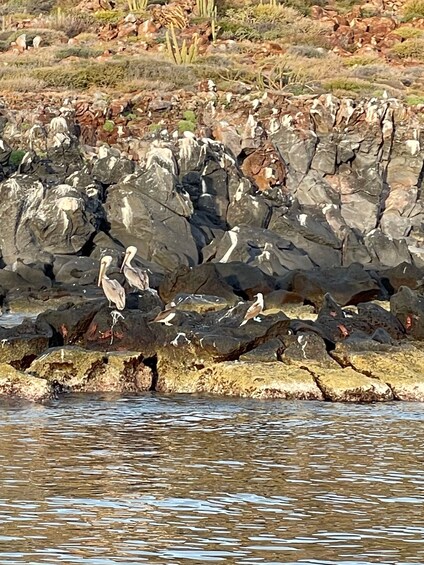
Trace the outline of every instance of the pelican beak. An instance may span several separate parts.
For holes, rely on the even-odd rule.
[[[100,267],[98,280],[98,284],[99,288],[101,286],[101,282],[105,273],[105,269],[106,267],[105,263],[101,262]]]
[[[126,252],[121,266],[120,272],[122,273],[125,266],[129,258],[130,253]]]

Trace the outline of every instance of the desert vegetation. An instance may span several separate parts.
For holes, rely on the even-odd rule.
[[[424,72],[416,72],[424,64],[424,0],[408,0],[401,6],[364,4],[355,0],[338,0],[330,5],[321,0],[102,0],[77,2],[70,0],[1,0],[0,5],[2,28],[0,33],[1,83],[4,91],[41,92],[45,89],[80,92],[104,88],[108,93],[138,90],[179,89],[195,92],[198,81],[211,80],[221,91],[272,91],[298,95],[331,92],[352,97],[371,96],[396,96],[408,103],[417,105],[424,95]],[[181,126],[191,129],[193,121]]]

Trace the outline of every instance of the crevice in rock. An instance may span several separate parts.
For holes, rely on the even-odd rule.
[[[323,388],[320,383],[319,378],[314,372],[314,371],[305,365],[305,366],[301,365],[300,368],[301,369],[306,371],[310,374],[314,381],[318,389],[321,391],[324,401],[331,401],[331,398],[328,396]]]
[[[14,367],[15,369],[23,371],[24,370],[29,368],[31,364],[37,357],[38,356],[34,354],[30,354],[25,356],[22,358],[23,359],[10,361],[10,365]]]
[[[155,356],[148,357],[143,359],[142,361],[145,366],[150,368],[152,372],[152,379],[151,386],[149,390],[151,391],[155,391],[156,389],[159,376],[157,365],[158,363],[158,359],[157,355],[153,355]]]
[[[378,154],[378,162],[382,164],[382,169],[381,173],[383,184],[379,199],[377,214],[377,219],[376,228],[380,227],[382,217],[384,213],[387,199],[390,193],[390,186],[387,181],[388,171],[389,164],[390,164],[394,141],[396,127],[394,121],[394,113],[392,119],[392,127],[387,155],[387,161],[383,162],[384,140],[383,138]],[[388,112],[386,108],[386,111],[381,119],[382,124]]]
[[[422,168],[418,177],[417,186],[417,201],[419,201],[421,200],[423,184],[424,184],[424,161],[423,164]]]
[[[330,353],[331,357],[339,364],[341,368],[350,368],[359,374],[372,379],[386,384],[390,389],[394,395],[393,391],[390,385],[373,374],[372,371],[368,371],[365,369],[360,369],[354,365],[350,360],[344,359],[343,362],[339,359]]]

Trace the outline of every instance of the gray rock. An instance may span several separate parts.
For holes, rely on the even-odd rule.
[[[154,162],[144,173],[127,177],[125,181],[109,188],[105,206],[108,220],[110,224],[110,235],[125,246],[135,245],[141,258],[153,262],[169,271],[181,265],[195,265],[198,261],[198,251],[188,220],[193,212],[192,204],[187,194],[177,190],[174,175]]]
[[[214,261],[224,263],[232,261],[239,261],[256,266],[268,274],[273,275],[281,275],[289,269],[310,269],[314,266],[307,254],[298,249],[289,241],[270,230],[242,226],[234,228],[225,234],[216,244]]]

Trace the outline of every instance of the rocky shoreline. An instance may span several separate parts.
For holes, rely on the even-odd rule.
[[[205,113],[205,137],[162,131],[143,138],[124,135],[107,145],[87,146],[73,104],[63,105],[47,123],[36,123],[26,132],[27,151],[18,164],[15,160],[17,129],[13,112],[3,108],[1,124],[0,240],[1,244],[0,294],[3,313],[33,313],[32,317],[13,327],[3,327],[0,316],[0,394],[41,401],[69,392],[113,391],[127,393],[147,391],[196,393],[200,392],[249,397],[341,401],[424,400],[424,321],[423,209],[421,193],[424,174],[424,139],[419,114],[412,113],[395,100],[340,100],[330,95],[293,98],[283,107],[264,99],[239,115],[242,126],[224,120],[225,112],[212,92]],[[107,275],[126,284],[120,270],[125,246],[137,245],[136,265],[148,269],[152,287],[157,291],[128,292],[124,311],[112,313],[97,283],[100,259],[107,254],[113,257],[114,266]],[[258,320],[239,326],[258,291],[265,296],[265,308]],[[171,300],[177,313],[170,326],[152,322]]]

